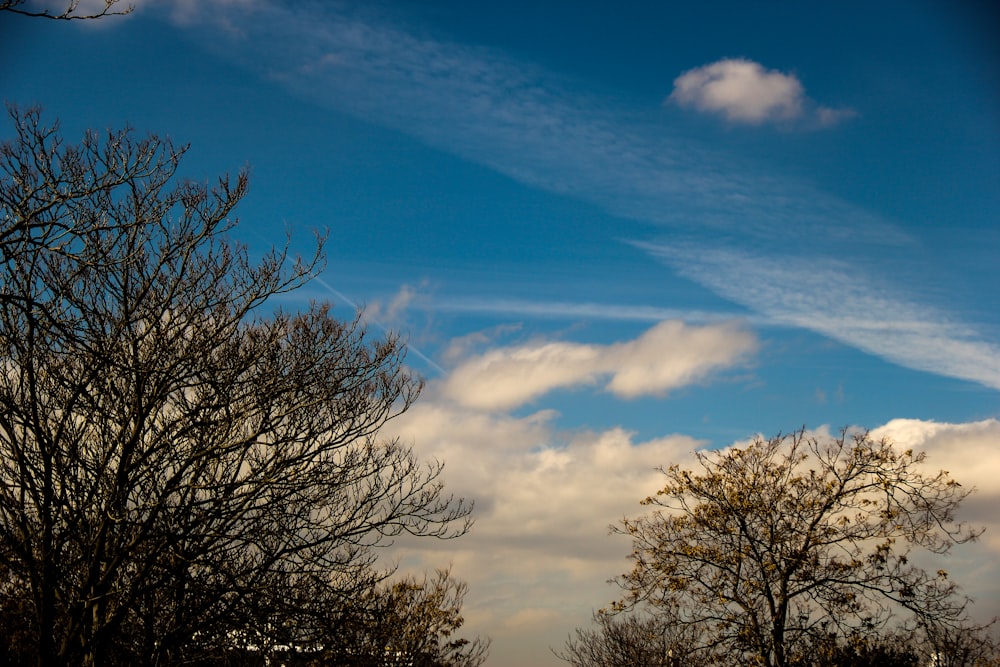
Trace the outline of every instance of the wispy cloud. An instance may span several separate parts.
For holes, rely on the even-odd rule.
[[[307,99],[407,133],[435,147],[489,167],[529,185],[594,203],[615,215],[648,223],[652,239],[669,233],[671,246],[697,249],[695,256],[655,252],[670,266],[715,291],[766,316],[818,331],[903,365],[1000,387],[997,346],[960,324],[961,314],[926,309],[905,283],[894,283],[891,274],[873,269],[884,256],[900,256],[917,242],[890,221],[791,178],[770,177],[758,168],[671,134],[669,127],[635,119],[630,110],[571,88],[550,74],[491,50],[420,37],[360,9],[320,3],[268,3],[250,7],[225,3],[201,3],[184,19],[206,31],[205,44]],[[728,64],[720,79],[691,87],[693,99],[708,100],[712,84],[725,83],[715,97],[719,111],[748,119],[795,114],[812,104],[792,75],[768,71],[754,63]],[[783,257],[800,255],[804,248],[823,258],[844,257],[824,282],[804,270],[795,278],[783,267]],[[843,324],[845,316],[864,316],[865,311],[885,321],[882,326],[853,329]],[[811,109],[817,122],[833,123],[843,112],[818,106]],[[746,251],[740,264],[753,273],[738,276],[721,261]],[[733,69],[743,72],[740,86],[734,86]]]
[[[943,375],[973,380],[989,387],[1000,389],[1000,346],[981,340],[973,328],[952,321],[943,313],[929,306],[915,304],[898,292],[899,286],[880,280],[878,276],[845,260],[805,256],[776,260],[770,256],[723,248],[646,244],[645,248],[666,261],[680,272],[729,298],[771,318],[778,323],[812,330],[902,365]]]
[[[807,116],[825,128],[856,114],[852,109],[834,109],[817,105],[806,97],[804,86],[796,76],[765,68],[759,63],[744,59],[725,59],[689,70],[676,78],[668,101],[683,107],[690,107],[699,111],[723,115],[729,122],[756,125],[770,122],[779,123],[802,120]]]
[[[539,318],[606,320],[654,323],[674,319],[682,320],[689,323],[717,323],[736,319],[740,319],[756,326],[765,326],[771,322],[747,313],[739,313],[731,311],[712,311],[668,308],[638,304],[633,305],[592,302],[552,301],[499,298],[469,297],[452,297],[437,295],[428,305],[439,312],[482,313]]]
[[[630,109],[616,108],[612,101],[567,88],[558,78],[528,64],[516,62],[498,51],[417,37],[387,23],[376,23],[359,11],[306,3],[295,12],[279,3],[235,11],[225,3],[203,3],[197,26],[239,22],[237,33],[206,30],[206,44],[307,99],[411,134],[431,145],[492,168],[523,183],[597,203],[617,215],[688,231],[716,230],[771,240],[777,227],[786,237],[896,244],[908,242],[906,234],[876,216],[802,184],[763,176],[758,169],[671,134],[668,128],[634,121]],[[830,223],[831,218],[852,221],[849,229]]]

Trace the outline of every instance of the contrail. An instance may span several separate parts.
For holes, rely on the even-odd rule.
[[[313,281],[325,288],[338,299],[355,309],[360,310],[359,305],[347,296],[318,276],[313,278]],[[441,376],[447,376],[448,372],[427,355],[422,352],[411,344],[407,344],[407,350],[423,361]],[[375,320],[367,320],[384,332],[388,332],[388,327],[381,323]]]
[[[338,299],[356,310],[361,310],[360,306],[346,295],[328,283],[319,276],[315,275],[310,279],[325,288]],[[422,352],[411,344],[407,343],[407,352],[413,354],[420,359],[440,376],[447,376],[448,372],[427,355]],[[390,328],[378,321],[369,319],[368,321],[384,333],[388,332]],[[245,229],[266,243],[270,242],[257,230],[249,228]]]

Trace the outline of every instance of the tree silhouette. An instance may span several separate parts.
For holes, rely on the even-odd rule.
[[[443,493],[440,462],[420,463],[407,446],[380,436],[380,427],[412,405],[422,385],[402,364],[406,348],[396,335],[373,339],[358,318],[341,322],[321,303],[295,314],[273,309],[271,299],[307,283],[321,255],[292,261],[282,249],[255,261],[226,235],[235,226],[229,215],[247,189],[246,175],[220,178],[214,188],[174,178],[184,150],[156,137],[136,139],[130,130],[86,135],[80,145],[67,145],[36,111],[13,112],[15,137],[0,146],[0,563],[2,601],[8,611],[31,611],[13,631],[29,643],[23,654],[38,664],[170,664],[211,659],[245,638],[262,651],[284,626],[303,644],[319,636],[304,610],[288,603],[314,593],[316,599],[344,602],[369,589],[389,573],[376,568],[377,549],[401,533],[448,538],[467,531],[470,506]]]
[[[975,538],[978,533],[955,521],[955,511],[969,492],[943,472],[928,474],[922,469],[924,455],[895,449],[889,441],[872,439],[867,433],[844,433],[838,438],[814,438],[800,432],[767,440],[757,439],[745,447],[697,454],[700,471],[694,472],[674,466],[663,470],[665,486],[642,504],[657,508],[653,513],[624,521],[616,530],[633,538],[632,570],[618,579],[628,595],[614,607],[621,610],[642,603],[674,613],[678,623],[702,627],[707,645],[725,647],[730,660],[744,659],[768,667],[785,667],[793,663],[792,647],[804,645],[823,633],[870,636],[885,628],[893,615],[905,614],[927,627],[960,627],[965,620],[967,600],[956,595],[956,587],[944,571],[929,573],[910,562],[913,549],[945,553],[955,544]]]

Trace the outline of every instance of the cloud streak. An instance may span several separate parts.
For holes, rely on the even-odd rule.
[[[360,10],[318,3],[299,3],[294,10],[279,3],[254,4],[202,3],[184,15],[188,26],[202,26],[206,44],[306,99],[412,135],[432,146],[492,168],[525,184],[597,204],[614,215],[647,223],[651,238],[668,234],[671,246],[695,250],[691,255],[659,251],[657,242],[644,246],[674,269],[742,305],[783,322],[812,329],[902,365],[1000,387],[997,345],[960,323],[960,316],[924,306],[906,285],[894,281],[882,258],[904,256],[918,243],[890,221],[793,179],[770,177],[755,167],[674,135],[663,123],[635,120],[635,114],[604,99],[573,91],[549,74],[494,51],[419,37]],[[811,104],[795,78],[745,61],[722,61],[720,76],[694,75],[678,97],[748,122],[798,115]],[[804,247],[816,254],[828,280],[809,279],[807,271],[770,270],[787,256],[801,255]],[[852,330],[833,320],[867,312],[837,306],[846,303],[862,308],[878,306],[885,325]],[[821,107],[812,109],[815,121],[831,124],[841,112]],[[720,260],[735,256],[748,273],[733,281],[734,271]]]
[[[446,297],[433,299],[428,305],[439,312],[476,313],[519,316],[536,318],[604,320],[654,323],[677,318],[689,323],[716,323],[739,319],[755,326],[766,326],[770,321],[745,313],[706,311],[702,310],[665,308],[638,304],[630,305],[610,303],[558,301],[536,301],[520,299],[469,297]]]
[[[679,272],[729,298],[767,316],[777,323],[811,330],[901,365],[942,375],[973,380],[985,386],[1000,389],[1000,346],[981,340],[973,328],[949,321],[946,315],[928,306],[911,303],[890,284],[878,284],[868,275],[861,274],[848,262],[821,257],[786,258],[777,263],[772,257],[744,251],[698,246],[685,247],[645,244],[646,249],[676,268]]]

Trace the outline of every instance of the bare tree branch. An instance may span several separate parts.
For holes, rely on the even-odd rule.
[[[103,6],[91,13],[77,13],[82,0],[66,0],[65,4],[59,9],[50,9],[30,10],[25,7],[29,0],[0,0],[0,11],[5,11],[29,17],[62,20],[86,20],[97,19],[109,16],[130,14],[134,9],[134,5],[129,5],[122,9],[113,9],[121,0],[103,0]]]
[[[219,178],[215,187],[174,179],[183,150],[155,137],[136,139],[130,130],[86,135],[80,145],[66,145],[37,112],[11,110],[17,136],[0,146],[0,568],[4,586],[28,596],[32,615],[23,629],[37,664],[168,664],[220,660],[233,648],[234,634],[255,629],[258,637],[309,617],[285,601],[308,598],[295,590],[325,591],[319,600],[348,600],[391,574],[376,568],[377,550],[402,534],[451,538],[468,530],[471,505],[444,493],[439,462],[420,463],[407,446],[379,435],[382,426],[412,406],[423,384],[404,367],[405,348],[398,336],[373,337],[359,319],[339,321],[323,303],[299,313],[270,312],[271,298],[305,284],[319,268],[321,241],[314,256],[293,260],[279,247],[257,261],[225,235],[235,224],[230,214],[247,189],[246,175]]]

